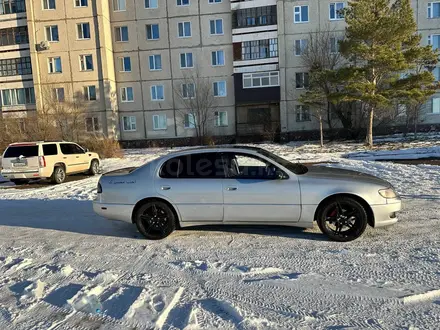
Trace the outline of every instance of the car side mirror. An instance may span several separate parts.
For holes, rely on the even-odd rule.
[[[84,149],[85,153],[89,152],[89,150],[90,149],[86,148]]]

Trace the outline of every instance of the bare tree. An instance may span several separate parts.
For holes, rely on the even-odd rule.
[[[194,128],[201,144],[204,144],[205,137],[209,134],[209,127],[216,117],[217,101],[214,95],[213,83],[209,77],[202,77],[199,70],[196,69],[190,73],[185,74],[181,85],[174,88],[175,93],[183,107],[177,110],[179,113],[185,127],[189,127]]]
[[[339,52],[339,42],[342,38],[341,33],[327,26],[322,29],[310,32],[305,42],[300,42],[295,45],[295,50],[297,54],[300,50],[302,63],[309,73],[309,86],[306,86],[307,90],[300,99],[301,102],[310,106],[312,113],[319,121],[321,129],[324,126],[323,123],[327,124],[330,130],[333,128],[334,116],[339,119],[345,129],[354,130],[354,124],[351,119],[351,113],[353,110],[353,103],[336,101],[331,98],[332,93],[337,93],[341,88],[340,83],[334,75],[334,70],[344,65],[344,59]]]

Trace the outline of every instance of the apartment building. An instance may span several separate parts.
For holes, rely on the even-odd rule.
[[[301,49],[306,45],[309,32],[327,29],[342,35],[346,24],[338,11],[348,3],[328,0],[259,0],[247,1],[225,0],[0,0],[0,83],[1,111],[3,116],[26,117],[31,113],[43,109],[48,96],[54,97],[60,102],[75,98],[83,99],[88,112],[84,124],[88,132],[100,132],[127,141],[186,138],[195,136],[194,120],[187,112],[185,98],[197,94],[197,87],[189,81],[191,77],[201,77],[210,83],[216,107],[208,126],[209,134],[215,136],[244,136],[280,131],[284,133],[316,130],[318,126],[309,109],[296,101],[308,84],[308,74],[301,58]],[[423,42],[440,48],[440,2],[418,0],[412,2]],[[435,96],[425,105],[421,118],[422,124],[440,124],[440,94]],[[400,113],[394,123],[401,123],[405,118]],[[440,69],[436,68],[433,73],[440,79]],[[337,37],[335,37],[333,47],[337,52]]]

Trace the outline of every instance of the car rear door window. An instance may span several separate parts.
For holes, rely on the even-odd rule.
[[[187,155],[173,158],[165,162],[161,169],[160,174],[161,178],[188,178],[199,179],[220,178],[224,178],[225,176],[221,157],[216,153],[202,153],[198,154]]]
[[[55,144],[46,144],[48,145],[43,145],[43,152],[44,156],[51,156],[56,155],[58,154],[57,145]]]
[[[61,152],[65,155],[70,155],[75,153],[73,148],[71,147],[73,146],[72,144],[64,143],[62,144],[60,144]]]
[[[10,146],[6,151],[4,155],[4,158],[17,158],[21,156],[23,156],[27,158],[32,157],[37,157],[38,155],[38,146],[36,145],[27,145],[23,146]]]

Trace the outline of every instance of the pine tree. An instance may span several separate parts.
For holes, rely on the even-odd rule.
[[[367,131],[366,142],[369,147],[373,147],[373,123],[376,110],[388,108],[400,97],[407,96],[411,94],[415,95],[426,86],[433,83],[434,79],[431,73],[425,71],[411,73],[411,83],[404,83],[407,78],[401,75],[412,71],[423,58],[429,58],[436,62],[438,55],[429,47],[420,47],[421,36],[417,34],[417,27],[409,0],[350,0],[344,12],[345,19],[347,24],[346,33],[346,39],[341,42],[340,47],[341,54],[348,60],[349,66],[338,70],[338,76],[342,77],[341,83],[344,87],[342,93],[336,93],[332,96],[335,101],[358,101],[363,103],[368,113]]]

